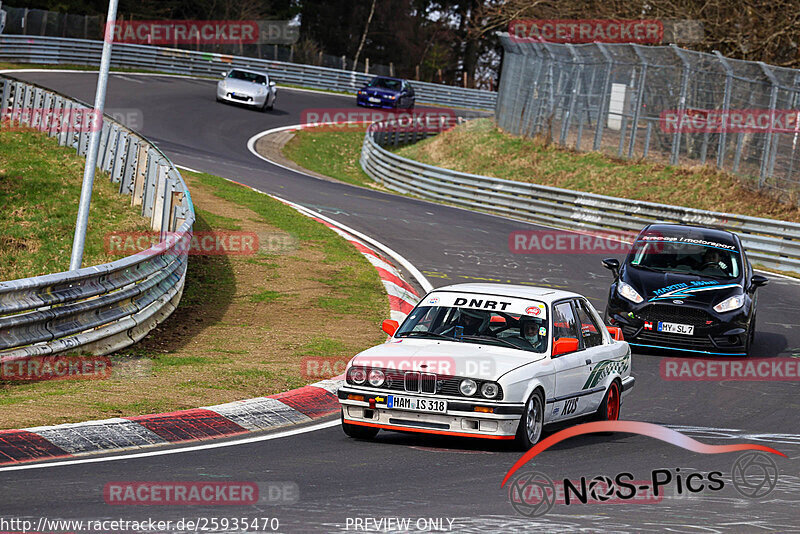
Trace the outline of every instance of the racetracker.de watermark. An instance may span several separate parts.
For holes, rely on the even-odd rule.
[[[788,357],[752,359],[720,358],[708,358],[696,359],[672,358],[662,359],[660,363],[660,375],[663,380],[672,381],[713,381],[722,380],[745,381],[800,381],[800,359]]]
[[[170,232],[164,235],[158,232],[113,232],[106,234],[104,241],[105,252],[110,255],[127,256],[137,254],[147,255],[164,253],[198,255],[252,255],[260,251],[261,241],[257,233],[243,231],[197,231],[187,238],[182,234]],[[284,249],[292,246],[295,242],[290,235],[281,235],[270,236],[266,252],[272,249]]]
[[[299,37],[299,26],[288,21],[268,20],[168,20],[148,20],[112,21],[106,25],[104,34],[106,39],[121,43],[159,45],[172,44],[273,44],[289,45],[295,43]]]
[[[695,109],[691,108],[683,110],[663,110],[659,116],[659,127],[665,133],[674,133],[678,132],[687,133],[762,133],[766,132],[777,133],[800,133],[800,109],[734,109],[730,110],[710,109]]]
[[[1,120],[0,129],[8,131],[32,129],[45,132],[78,133],[88,133],[101,130],[103,122],[102,116],[92,109],[78,108],[4,108],[0,113]],[[105,115],[131,129],[137,130],[143,128],[144,123],[142,110],[137,108],[106,108]]]
[[[10,361],[4,361],[0,363],[0,380],[9,381],[29,381],[106,379],[110,377],[112,369],[111,359],[104,356],[78,356],[53,355],[49,356],[36,356]]]
[[[371,356],[367,358],[361,357],[353,366],[361,368],[395,370],[403,372],[412,371],[436,374],[439,378],[457,376],[487,376],[492,374],[494,370],[494,362],[487,358],[459,358],[458,363],[453,357],[414,355],[416,356],[395,357]],[[301,363],[301,373],[305,379],[325,379],[341,375],[346,369],[349,359],[332,357],[309,357],[303,359]]]
[[[230,481],[222,482],[200,481],[116,481],[105,484],[102,494],[107,505],[230,505],[235,506],[261,504],[295,504],[299,499],[299,488],[295,482],[240,482]]]
[[[517,42],[578,43],[590,43],[595,42],[616,43],[660,44],[664,39],[664,25],[660,20],[652,19],[630,20],[600,19],[516,19],[509,22],[508,32],[512,41]]]
[[[433,108],[421,110],[376,110],[367,109],[363,110],[348,108],[309,108],[301,111],[301,128],[314,128],[326,131],[363,131],[370,125],[376,122],[375,131],[390,131],[395,132],[409,131],[438,133],[442,131],[453,127],[458,124],[458,118],[453,110],[441,108]]]
[[[610,231],[583,231],[579,232],[558,230],[526,230],[510,232],[508,240],[509,250],[515,254],[551,254],[555,253],[568,254],[618,254],[627,253],[631,247],[631,243],[636,236],[636,232]]]

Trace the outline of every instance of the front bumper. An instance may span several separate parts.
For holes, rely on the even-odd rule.
[[[391,408],[387,407],[387,397],[398,392],[393,391],[377,393],[349,386],[339,388],[338,395],[342,408],[345,423],[397,431],[504,440],[514,439],[524,407],[524,404],[502,403],[483,401],[476,402],[453,398],[423,395],[404,394],[400,392],[402,396],[414,396],[447,400],[449,409],[444,413],[431,413]],[[495,413],[474,412],[474,406],[491,407]],[[348,395],[360,395],[364,397],[364,401],[348,399]]]
[[[744,308],[731,312],[720,314],[711,309],[688,304],[672,306],[676,315],[682,313],[687,318],[683,319],[679,316],[659,316],[655,310],[669,309],[667,304],[658,303],[656,309],[651,301],[636,304],[619,297],[611,297],[608,302],[607,311],[608,320],[611,325],[621,327],[626,341],[633,346],[663,349],[703,354],[727,356],[746,355],[749,315]],[[658,332],[658,321],[691,324],[694,328],[693,336]]]
[[[227,102],[239,104],[256,107],[263,107],[266,101],[269,96],[269,92],[263,95],[258,95],[239,93],[234,93],[230,91],[226,91],[217,86],[217,98]]]
[[[399,99],[392,100],[381,98],[379,98],[380,102],[373,102],[369,101],[369,97],[365,95],[357,95],[357,105],[365,107],[387,109],[396,109],[398,105]]]

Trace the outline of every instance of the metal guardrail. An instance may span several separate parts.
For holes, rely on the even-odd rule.
[[[219,77],[221,72],[234,67],[265,69],[279,83],[295,84],[313,88],[354,93],[370,80],[374,75],[330,68],[213,53],[191,51],[151,46],[118,43],[114,44],[111,61],[111,67],[139,69],[177,74]],[[32,36],[0,35],[0,60],[22,63],[51,64],[99,65],[103,42],[98,41]],[[418,102],[444,106],[451,106],[487,110],[494,110],[497,96],[495,92],[413,81]]]
[[[0,282],[0,362],[29,357],[79,352],[100,355],[109,353],[132,344],[141,339],[174,311],[181,297],[185,281],[187,258],[195,214],[189,191],[180,174],[168,158],[145,138],[106,116],[103,120],[97,168],[110,173],[112,182],[119,183],[119,193],[130,195],[132,206],[141,206],[142,216],[149,218],[152,229],[161,232],[161,242],[150,249],[113,262],[72,271],[4,282]],[[85,156],[89,141],[92,108],[86,104],[50,90],[11,78],[0,78],[0,127],[28,126],[57,138],[59,145],[74,148],[78,154]]]
[[[573,229],[637,232],[647,224],[659,221],[725,227],[739,234],[751,260],[767,268],[800,273],[800,224],[789,222],[618,198],[460,172],[432,166],[402,157],[386,150],[384,146],[416,141],[433,134],[429,131],[414,132],[391,121],[375,122],[367,129],[360,159],[361,166],[370,177],[390,189],[423,198],[542,224]]]

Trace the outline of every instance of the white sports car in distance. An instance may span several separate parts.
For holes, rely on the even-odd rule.
[[[544,425],[589,415],[601,420],[618,420],[622,398],[635,385],[631,370],[631,351],[618,328],[606,327],[589,301],[579,294],[547,288],[493,284],[461,284],[436,289],[424,297],[400,326],[393,320],[385,320],[382,327],[390,336],[385,343],[361,352],[349,362],[338,396],[342,407],[342,425],[346,435],[367,440],[376,436],[380,429],[517,441],[524,450],[538,442]]]
[[[262,111],[273,110],[277,94],[276,83],[269,79],[269,75],[265,72],[240,68],[235,68],[221,74],[224,79],[218,82],[216,96],[217,102],[228,102],[241,104],[254,107]]]

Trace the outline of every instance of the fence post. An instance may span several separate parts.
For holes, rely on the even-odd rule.
[[[770,115],[770,120],[767,132],[765,132],[765,136],[760,167],[758,188],[762,188],[765,184],[767,176],[772,174],[769,163],[771,154],[771,149],[775,135],[773,125],[774,116],[777,102],[777,95],[779,83],[771,69],[763,62],[760,61],[757,63],[771,83],[770,102],[769,107]]]
[[[573,78],[572,89],[566,117],[562,117],[562,125],[559,143],[564,146],[566,142],[566,138],[571,120],[575,112],[577,98],[581,90],[581,85],[584,69],[583,63],[579,63],[579,58],[572,44],[565,44],[572,57],[573,67],[577,72],[573,71]]]
[[[639,87],[637,93],[637,98],[634,111],[631,135],[628,152],[628,159],[632,159],[635,146],[635,142],[638,131],[638,125],[642,107],[646,81],[647,80],[648,64],[647,60],[643,53],[639,50],[639,45],[632,44],[632,48],[642,62],[641,67],[641,75],[639,79]]]
[[[604,119],[607,114],[610,96],[611,78],[614,66],[613,58],[604,44],[599,42],[594,45],[596,45],[606,60],[607,64],[607,69],[603,89],[600,96],[601,101],[597,121],[594,141],[593,146],[593,150],[600,151],[604,126]]]
[[[733,74],[733,70],[726,59],[719,51],[714,50],[715,55],[722,65],[726,72],[726,78],[724,90],[722,111],[723,121],[723,126],[721,129],[717,153],[717,168],[722,169],[724,164],[724,160],[726,149],[727,125],[728,125]]]
[[[679,107],[678,111],[679,115],[677,128],[673,136],[673,144],[670,159],[670,164],[674,165],[678,165],[682,129],[683,125],[686,105],[686,99],[688,87],[690,65],[685,55],[684,51],[679,48],[674,44],[671,44],[670,47],[680,59],[683,64],[681,87],[679,99]]]

